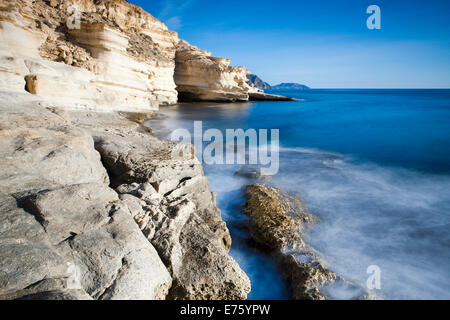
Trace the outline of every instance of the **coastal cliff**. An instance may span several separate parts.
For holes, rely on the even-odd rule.
[[[212,57],[210,52],[199,49],[178,38],[178,33],[168,30],[167,26],[139,7],[122,0],[75,0],[71,1],[53,0],[0,0],[0,67],[3,74],[2,87],[20,91],[25,87],[28,92],[44,97],[49,101],[74,109],[102,111],[122,111],[145,112],[157,110],[159,106],[173,104],[179,101],[247,101],[254,96],[259,100],[277,100],[277,97],[265,94],[247,84],[248,70],[244,67],[229,66],[231,59]]]
[[[166,26],[141,9],[122,0],[101,1],[87,0],[74,1],[81,13],[80,27],[72,30],[66,28],[66,19],[70,17],[66,2],[54,0],[47,1],[1,0],[0,5],[0,148],[2,155],[0,166],[0,299],[245,299],[250,289],[250,280],[229,254],[231,239],[199,161],[194,157],[192,145],[161,141],[140,123],[161,105],[177,102],[174,78],[176,47],[179,41],[176,33],[167,30]]]
[[[202,100],[211,101],[248,101],[250,88],[246,81],[247,81],[246,75],[250,72],[244,67],[239,67],[229,66],[231,59],[212,57],[210,52],[198,49],[181,39],[177,46],[176,55],[175,81],[177,85],[177,89],[181,100],[188,101]]]
[[[250,280],[230,255],[231,238],[199,161],[194,156],[192,145],[159,140],[141,122],[162,106],[176,103],[180,100],[235,101],[286,99],[280,96],[271,96],[247,84],[247,68],[230,66],[230,59],[212,57],[210,53],[189,44],[147,12],[123,0],[0,0],[0,149],[3,155],[0,162],[0,299],[245,299],[250,291]]]
[[[68,107],[80,109],[105,111],[120,110],[140,111],[144,112],[158,109],[159,104],[169,104],[177,102],[177,94],[173,80],[175,48],[178,38],[176,32],[168,31],[165,25],[138,7],[121,0],[109,1],[97,1],[81,0],[72,2],[55,0],[49,1],[38,1],[20,0],[6,1],[2,0],[0,6],[1,68],[9,88],[21,91],[25,85],[28,91]],[[69,28],[71,20],[76,18],[79,24]]]

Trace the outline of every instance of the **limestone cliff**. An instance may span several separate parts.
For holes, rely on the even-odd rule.
[[[62,104],[69,108],[102,111],[124,111],[145,112],[158,109],[159,105],[174,104],[179,100],[236,101],[247,101],[254,98],[260,100],[278,100],[247,84],[248,70],[244,67],[229,66],[231,59],[212,57],[211,53],[197,48],[178,38],[177,33],[168,30],[167,26],[139,7],[122,0],[0,0],[0,71],[5,74],[1,83],[4,88],[21,91],[24,86],[29,92],[46,98],[49,103]]]
[[[231,59],[212,57],[210,52],[198,49],[181,39],[177,46],[176,56],[175,80],[179,94],[181,100],[234,101],[247,101],[249,97],[248,93],[250,88],[246,82],[247,80],[246,75],[250,72],[244,67],[229,66]]]
[[[168,31],[165,25],[140,8],[122,0],[106,0],[102,1],[84,0],[62,1],[0,0],[0,68],[8,77],[4,85],[19,91],[26,85],[28,91],[69,107],[109,111],[113,110],[148,111],[157,109],[160,104],[170,104],[177,102],[177,94],[173,80],[175,49],[178,38],[176,32]],[[75,18],[81,23],[70,28]]]

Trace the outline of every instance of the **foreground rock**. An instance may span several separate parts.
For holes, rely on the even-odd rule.
[[[324,294],[320,291],[323,286],[334,283],[339,277],[331,271],[325,268],[314,253],[312,248],[307,245],[302,237],[308,224],[317,221],[317,217],[309,213],[304,207],[300,199],[288,195],[279,189],[261,184],[254,184],[246,188],[245,194],[247,198],[245,205],[245,211],[251,218],[251,237],[272,254],[281,267],[284,276],[291,285],[293,297],[297,299],[311,299],[316,300],[325,299]]]
[[[116,192],[108,187],[109,179],[90,134],[72,124],[68,113],[60,109],[41,107],[43,102],[26,93],[20,94],[2,92],[0,96],[0,115],[3,119],[0,129],[0,148],[5,156],[0,159],[1,172],[0,181],[0,260],[2,265],[0,269],[0,299],[22,298],[27,299],[84,299],[88,298],[115,299],[160,299],[165,298],[172,283],[172,278],[155,250],[142,233],[127,210],[121,204]]]
[[[201,166],[191,153],[192,146],[162,141],[151,135],[148,130],[138,123],[136,116],[82,112],[68,112],[34,95],[12,91],[0,93],[0,149],[3,155],[0,161],[0,299],[244,299],[251,288],[248,278],[228,253],[231,242],[228,230],[220,215]]]
[[[73,121],[93,135],[97,147],[102,156],[102,160],[110,175],[111,180],[122,201],[130,210],[132,216],[145,236],[157,250],[173,278],[173,283],[168,298],[175,299],[244,299],[250,290],[249,279],[227,252],[231,245],[231,239],[227,228],[215,203],[215,195],[210,192],[208,181],[204,176],[201,165],[194,156],[192,146],[163,141],[149,134],[148,130],[138,123],[106,114],[97,114],[71,113]]]

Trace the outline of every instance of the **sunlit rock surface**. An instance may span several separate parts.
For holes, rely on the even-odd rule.
[[[229,66],[231,59],[212,57],[210,52],[198,49],[181,39],[177,46],[176,57],[175,80],[181,101],[182,100],[191,101],[195,100],[218,101],[247,101],[249,98],[248,92],[250,88],[246,81],[247,81],[246,75],[250,72],[244,67]]]
[[[140,123],[161,105],[177,102],[174,79],[176,34],[143,10],[122,0],[76,1],[81,17],[79,28],[67,29],[68,7],[65,1],[0,0],[0,7],[0,163],[0,299],[245,299],[250,289],[249,279],[229,253],[231,238],[199,161],[193,156],[193,145],[160,140]],[[229,82],[241,72],[227,66],[229,60],[210,60],[227,70],[221,81]]]
[[[68,2],[55,0],[49,1],[12,0],[0,2],[0,70],[5,73],[4,88],[19,90],[25,87],[30,92],[71,108],[105,111],[117,110],[146,112],[157,109],[160,104],[172,104],[177,102],[177,92],[173,81],[175,49],[178,38],[176,32],[168,31],[165,25],[138,7],[121,0],[109,1],[74,1],[80,16],[80,23],[72,29],[70,22],[73,15]]]

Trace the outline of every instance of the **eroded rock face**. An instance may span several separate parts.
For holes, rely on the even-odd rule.
[[[0,130],[0,148],[5,156],[0,159],[0,249],[0,299],[165,299],[172,284],[172,278],[155,250],[134,221],[126,205],[121,203],[117,193],[108,186],[109,180],[91,136],[85,131],[72,125],[69,115],[64,110],[40,107],[41,102],[31,95],[3,92],[0,96],[0,114],[2,118]]]
[[[49,239],[41,226],[34,218],[34,217],[17,206],[16,199],[8,195],[1,195],[0,202],[0,298],[7,295],[23,289],[47,277],[57,278],[65,278],[69,277],[68,266],[65,259],[55,251]]]
[[[178,38],[178,33],[168,30],[164,24],[139,7],[122,0],[75,0],[71,1],[53,0],[16,0],[6,1],[0,2],[0,69],[7,74],[7,79],[1,79],[2,86],[11,90],[21,91],[25,88],[29,92],[43,97],[57,105],[63,105],[67,108],[101,111],[115,111],[148,112],[158,109],[159,105],[175,104],[179,99],[183,101],[201,100],[235,102],[249,100],[249,92],[254,100],[288,100],[287,98],[265,95],[247,84],[248,70],[244,67],[230,66],[230,59],[212,57],[211,53],[197,48]]]
[[[139,112],[146,112],[158,109],[159,104],[173,104],[178,100],[173,77],[175,65],[175,46],[178,40],[177,33],[169,31],[165,25],[138,7],[121,0],[107,1],[79,0],[73,1],[14,0],[0,2],[0,67],[8,74],[7,86],[20,92],[25,86],[29,92],[42,96],[57,104],[72,108],[105,111],[117,110]],[[76,15],[81,19],[79,25],[71,27],[75,13],[72,8],[72,4],[77,7]]]
[[[229,66],[231,60],[229,59],[212,57],[210,52],[198,49],[181,39],[177,46],[176,57],[175,80],[180,100],[189,101],[203,100],[208,101],[248,101],[249,97],[248,92],[250,88],[247,82],[246,75],[250,72],[244,67],[239,67]]]
[[[221,217],[200,164],[193,156],[192,146],[162,141],[151,135],[147,129],[127,117],[109,113],[66,112],[62,109],[50,107],[33,95],[9,92],[0,94],[2,100],[0,116],[5,120],[0,128],[0,148],[6,156],[0,159],[3,174],[0,178],[0,239],[2,270],[0,274],[0,299],[11,299],[244,299],[250,290],[250,280],[228,254],[231,243],[229,232]],[[24,130],[30,138],[30,142],[21,135]],[[51,162],[54,154],[58,155],[56,163]],[[111,181],[116,191],[107,186]],[[107,177],[103,162],[111,178]],[[73,141],[72,132],[77,132]],[[29,163],[19,165],[17,161]]]
[[[311,247],[306,244],[302,238],[306,225],[318,220],[315,216],[308,212],[298,197],[289,196],[281,190],[267,185],[255,184],[247,187],[245,192],[247,199],[245,206],[245,211],[251,218],[251,231],[253,239],[272,253],[277,262],[281,265],[284,276],[291,285],[294,299],[307,299],[320,300],[326,298],[320,290],[324,286],[334,283],[339,277],[334,273],[323,266]]]
[[[102,155],[102,160],[110,175],[112,182],[120,196],[121,201],[127,208],[144,235],[156,249],[174,280],[169,295],[170,299],[244,299],[250,290],[249,279],[227,252],[231,244],[231,239],[227,228],[215,203],[215,197],[209,189],[209,184],[204,176],[200,163],[194,158],[192,146],[185,146],[181,155],[175,143],[162,141],[151,135],[137,124],[124,119],[120,120],[110,115],[94,115],[87,117],[83,114],[71,114],[72,119],[91,133],[96,141],[96,147]]]
[[[229,246],[224,240],[223,234],[217,234],[211,227],[199,214],[198,208],[192,200],[192,194],[181,185],[174,191],[182,191],[184,195],[176,198],[169,198],[157,193],[154,189],[149,192],[151,184],[146,183],[138,185],[123,185],[116,189],[120,192],[130,192],[121,195],[121,199],[130,207],[135,208],[133,217],[143,232],[156,249],[173,277],[174,281],[168,299],[245,299],[250,289],[250,281],[237,264],[227,253]],[[226,242],[230,239],[225,224],[221,233],[226,231]]]
[[[0,96],[0,150],[2,154],[0,176],[0,193],[11,194],[22,192],[42,190],[68,184],[89,183],[109,183],[108,175],[101,162],[99,153],[94,149],[94,142],[91,136],[84,131],[70,125],[70,121],[67,114],[63,109],[37,107],[38,101],[33,100],[33,96],[24,94],[3,93]]]

